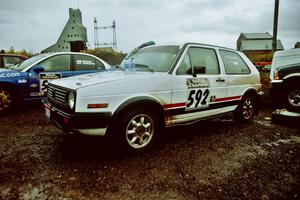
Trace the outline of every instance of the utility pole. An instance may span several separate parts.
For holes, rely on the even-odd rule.
[[[98,28],[97,21],[96,17],[95,16],[94,19],[94,48],[97,48],[99,46],[98,35],[98,29],[97,26]]]
[[[277,48],[276,49],[277,45],[277,37],[278,25],[278,21],[279,5],[279,0],[275,0],[274,18],[273,31],[273,37],[272,46],[272,50],[273,54],[275,52]]]

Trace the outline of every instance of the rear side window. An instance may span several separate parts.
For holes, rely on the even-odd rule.
[[[105,69],[105,65],[100,61],[98,59],[94,59],[96,60],[96,68],[97,70],[104,69]]]
[[[71,59],[70,55],[56,55],[58,56],[54,56],[47,59],[38,64],[39,65],[43,67],[44,67],[45,71],[70,71],[70,59]]]
[[[243,60],[237,53],[229,51],[221,50],[220,51],[221,57],[222,57],[225,69],[225,72],[228,74],[249,74],[250,72],[250,70],[246,64]]]
[[[89,70],[96,70],[96,59],[94,57],[83,55],[74,55],[74,61],[75,69],[76,71]]]

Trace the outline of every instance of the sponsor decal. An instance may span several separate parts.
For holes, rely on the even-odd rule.
[[[190,78],[189,80],[188,78],[186,84],[188,88],[204,88],[202,87],[206,88],[209,87],[209,82],[207,78]]]
[[[22,84],[23,83],[27,83],[27,80],[25,79],[20,79],[19,78],[18,83]]]
[[[49,80],[53,79],[57,79],[61,78],[61,73],[40,73],[39,75],[39,79],[40,79],[47,80],[45,79]]]
[[[215,102],[216,100],[216,96],[211,96],[210,98],[210,102]]]
[[[95,62],[88,60],[76,60],[76,64],[79,65],[95,65]]]
[[[9,78],[20,77],[21,76],[20,73],[16,72],[12,72],[10,73],[4,73],[0,74],[0,78]]]

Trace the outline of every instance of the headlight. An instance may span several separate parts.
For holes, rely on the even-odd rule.
[[[75,104],[75,93],[74,92],[70,92],[68,96],[68,105],[72,110],[74,108]]]
[[[274,70],[274,80],[280,80],[279,73],[277,70]]]

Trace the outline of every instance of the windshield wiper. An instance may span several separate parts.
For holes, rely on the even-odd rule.
[[[144,68],[148,70],[149,71],[154,72],[156,72],[152,69],[147,65],[141,64],[137,64],[136,62],[135,66],[138,67]]]

